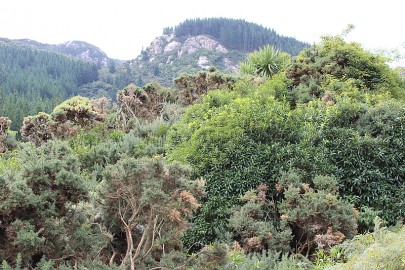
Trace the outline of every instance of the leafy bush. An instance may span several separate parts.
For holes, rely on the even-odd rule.
[[[273,188],[282,171],[299,169],[305,183],[311,181],[315,175],[334,175],[338,180],[339,192],[342,197],[351,201],[359,209],[366,206],[376,211],[382,211],[384,219],[392,224],[403,215],[405,192],[403,185],[404,173],[404,160],[403,112],[404,104],[400,101],[365,94],[358,100],[337,94],[330,100],[318,100],[291,108],[286,100],[282,101],[274,99],[274,94],[287,83],[278,75],[261,85],[238,83],[232,92],[222,91],[212,91],[203,97],[202,104],[196,104],[187,109],[181,121],[171,128],[167,142],[168,158],[191,164],[196,177],[203,177],[206,181],[208,197],[202,201],[202,206],[192,221],[196,224],[184,240],[191,245],[204,239],[205,244],[212,241],[218,236],[213,228],[225,228],[229,208],[238,203],[237,197],[262,183]],[[390,123],[389,127],[381,129],[382,118]]]
[[[327,127],[323,132],[325,146],[328,150],[328,158],[331,165],[331,172],[340,179],[339,185],[341,194],[345,197],[349,197],[359,209],[364,206],[370,207],[376,211],[381,211],[382,218],[391,224],[395,224],[396,220],[404,215],[405,197],[404,178],[405,166],[404,162],[405,144],[403,133],[404,127],[405,103],[392,100],[386,101],[382,100],[374,105],[357,105],[353,102],[345,101],[346,105],[342,106],[342,101],[330,108],[330,114],[335,116],[329,118],[326,122]],[[344,122],[351,124],[345,128],[337,118],[347,118]],[[360,109],[347,109],[350,103]]]
[[[207,192],[208,196],[194,220],[196,225],[187,236],[190,244],[201,241],[212,241],[216,234],[213,228],[223,227],[228,216],[228,209],[237,202],[240,195],[262,183],[274,188],[281,171],[294,167],[301,168],[306,177],[317,172],[325,174],[324,153],[320,144],[313,144],[320,132],[319,123],[309,121],[306,117],[312,117],[304,110],[291,111],[287,102],[277,101],[271,96],[262,94],[254,88],[247,94],[236,94],[229,92],[210,91],[204,98],[204,102],[193,106],[187,110],[180,124],[175,124],[169,133],[168,143],[169,159],[176,160],[192,164],[196,177],[202,177],[206,180]],[[280,86],[278,78],[274,83],[276,88]],[[270,82],[267,87],[273,87]]]

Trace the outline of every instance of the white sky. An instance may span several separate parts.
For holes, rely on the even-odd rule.
[[[106,52],[109,57],[126,60],[133,59],[139,54],[142,47],[146,48],[155,37],[161,35],[164,27],[177,25],[186,19],[195,18],[223,17],[241,19],[274,29],[277,33],[311,43],[318,42],[321,35],[330,34],[339,34],[349,24],[354,24],[355,28],[348,38],[361,43],[367,49],[389,49],[403,47],[405,43],[405,0],[387,0],[383,1],[369,0],[337,0],[333,1],[323,0],[238,0],[227,1],[213,0],[97,0],[0,0],[0,37],[13,39],[27,38],[45,43],[56,44],[71,40],[81,40],[91,43]]]

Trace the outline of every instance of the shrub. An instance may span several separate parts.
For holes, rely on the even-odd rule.
[[[225,266],[219,269],[228,270],[240,270],[249,269],[272,270],[304,270],[309,269],[310,262],[304,258],[291,256],[287,254],[281,254],[281,252],[267,252],[264,250],[259,253],[244,254],[243,252],[236,250],[230,252],[228,261]]]
[[[383,270],[387,269],[398,270],[404,269],[405,265],[405,226],[401,226],[398,231],[391,231],[384,227],[381,227],[381,221],[377,216],[376,226],[373,233],[367,233],[363,235],[358,235],[353,239],[344,243],[340,246],[341,248],[348,258],[347,263],[340,263],[324,268],[330,270],[338,270],[351,269],[355,270],[360,269],[366,269],[375,270],[379,269]]]
[[[78,260],[96,255],[92,253],[102,245],[104,240],[98,233],[98,229],[88,225],[87,217],[77,206],[79,202],[88,200],[88,193],[80,173],[78,163],[67,144],[57,141],[51,141],[37,148],[31,145],[27,145],[19,152],[19,159],[22,165],[19,170],[13,171],[0,175],[0,232],[0,258],[12,263],[20,252],[24,267],[34,267],[42,257],[49,259],[64,258]]]
[[[156,266],[160,257],[167,252],[181,249],[182,245],[180,239],[184,230],[188,229],[187,219],[199,206],[197,199],[202,195],[203,187],[200,182],[189,180],[190,172],[189,168],[178,164],[167,164],[162,157],[136,159],[132,158],[121,159],[117,164],[107,166],[104,177],[103,188],[100,195],[104,200],[105,222],[107,227],[111,229],[111,234],[115,235],[110,247],[103,256],[111,257],[111,261],[115,261],[123,266],[140,267]]]
[[[232,213],[228,225],[235,233],[236,239],[245,252],[259,252],[266,249],[278,251],[291,252],[290,246],[294,247],[294,252],[308,256],[317,248],[322,249],[328,249],[343,242],[347,238],[353,237],[356,231],[356,222],[354,208],[348,203],[337,198],[337,181],[333,177],[317,176],[310,182],[303,182],[301,176],[295,172],[290,172],[282,175],[274,189],[268,189],[266,185],[259,185],[256,191],[248,191],[241,199],[246,202],[243,206],[232,209]]]
[[[12,145],[10,143],[10,138],[9,129],[11,125],[12,121],[5,117],[0,116],[0,154],[5,152],[6,151],[11,149],[12,147]]]

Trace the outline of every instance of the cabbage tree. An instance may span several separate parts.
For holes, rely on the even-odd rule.
[[[275,74],[283,70],[287,67],[290,62],[290,55],[286,53],[280,51],[269,45],[266,45],[259,50],[252,53],[248,55],[247,61],[241,64],[241,73],[243,74],[259,76],[264,77],[271,77]]]

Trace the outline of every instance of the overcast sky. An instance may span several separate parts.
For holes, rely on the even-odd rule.
[[[13,39],[20,38],[27,38],[45,43],[56,44],[71,40],[82,40],[95,45],[107,53],[109,57],[126,60],[133,59],[139,54],[142,47],[146,48],[156,36],[161,35],[164,27],[177,25],[186,19],[195,18],[223,17],[241,19],[274,29],[277,33],[311,43],[317,43],[321,35],[330,34],[339,34],[349,24],[354,24],[355,28],[347,38],[361,43],[367,49],[389,49],[403,47],[405,43],[405,1],[400,0],[370,1],[356,0],[337,0],[333,1],[323,0],[255,0],[230,1],[210,0],[110,0],[0,0],[0,37]]]

